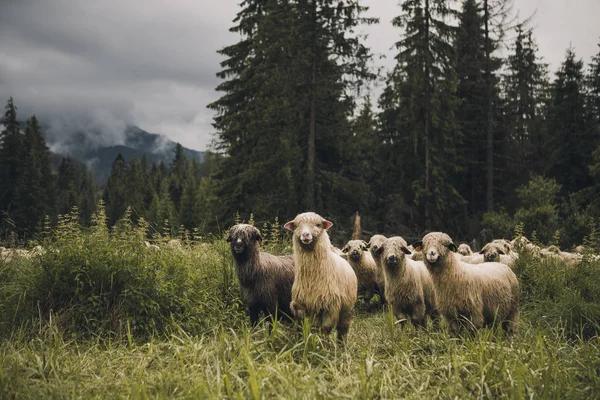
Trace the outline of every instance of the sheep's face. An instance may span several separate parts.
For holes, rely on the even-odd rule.
[[[458,246],[457,252],[462,255],[464,256],[468,256],[472,255],[472,251],[469,245],[464,243]]]
[[[377,253],[388,268],[392,269],[396,269],[401,265],[405,265],[405,259],[406,255],[413,254],[408,248],[407,242],[401,237],[393,237],[386,240],[377,251]]]
[[[505,239],[497,239],[491,242],[500,248],[498,249],[503,250],[504,254],[509,254],[512,250],[513,246],[512,243]]]
[[[423,237],[422,241],[414,243],[413,245],[416,251],[422,251],[426,265],[433,267],[441,259],[445,258],[451,251],[456,253],[457,248],[448,234],[440,232],[432,232]]]
[[[296,216],[294,220],[286,223],[283,227],[293,232],[294,240],[296,242],[305,249],[313,249],[316,242],[322,233],[329,229],[333,224],[316,213],[308,212]]]
[[[483,255],[486,262],[497,262],[500,260],[500,256],[505,254],[501,246],[495,243],[489,243],[484,246],[484,248],[478,253]]]
[[[243,224],[239,224],[231,227],[226,241],[230,243],[231,250],[233,254],[240,255],[244,254],[249,248],[260,246],[262,239],[260,232],[257,228],[251,225]]]
[[[360,240],[351,240],[346,244],[342,250],[342,252],[346,254],[351,260],[356,261],[360,260],[362,256],[364,251],[367,251],[368,244],[364,241]]]
[[[374,259],[378,259],[379,255],[377,253],[378,250],[385,241],[387,239],[385,236],[381,235],[374,235],[370,240],[367,246],[367,247],[370,251]]]

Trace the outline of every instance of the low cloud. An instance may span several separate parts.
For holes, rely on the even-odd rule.
[[[181,0],[166,2],[159,0],[1,0],[0,8],[0,102],[13,95],[21,120],[34,113],[56,138],[67,137],[68,133],[84,130],[106,132],[103,136],[91,134],[89,140],[98,144],[122,144],[124,126],[136,125],[150,132],[164,134],[190,148],[204,150],[213,138],[211,122],[214,114],[205,107],[221,95],[214,90],[219,83],[216,73],[220,70],[218,50],[237,41],[239,36],[228,31],[239,9],[240,0]],[[600,13],[600,3],[596,0],[542,2],[538,0],[515,0],[515,7],[524,17],[539,9],[533,23],[541,53],[554,71],[563,58],[565,50],[571,43],[585,62],[597,51],[600,29],[595,17]],[[363,4],[371,7],[368,16],[380,17],[382,24],[364,28],[369,35],[368,44],[375,53],[387,56],[382,59],[376,56],[374,65],[388,69],[393,66],[395,51],[392,47],[400,37],[400,30],[391,26],[391,19],[400,12],[397,1],[365,0]],[[376,88],[372,94],[376,97],[380,90]],[[59,145],[69,145],[65,138]]]

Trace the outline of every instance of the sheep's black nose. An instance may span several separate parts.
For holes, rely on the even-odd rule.
[[[398,262],[398,258],[394,255],[392,255],[388,257],[388,263],[392,264],[396,264]]]

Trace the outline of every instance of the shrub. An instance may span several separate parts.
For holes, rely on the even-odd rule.
[[[569,335],[574,336],[592,337],[600,332],[600,285],[598,279],[600,275],[600,261],[593,261],[584,257],[584,261],[574,266],[569,266],[559,259],[540,259],[528,253],[522,253],[513,266],[520,282],[522,307],[530,316],[532,321],[549,325],[553,327],[563,327]]]
[[[200,332],[228,320],[235,320],[240,311],[238,290],[227,246],[222,240],[214,240],[209,243],[195,243],[180,249],[163,246],[158,250],[146,247],[145,242],[147,225],[142,219],[135,226],[127,216],[118,223],[111,233],[106,229],[104,212],[101,207],[90,230],[82,231],[74,219],[62,218],[60,228],[43,244],[47,251],[41,258],[15,260],[4,264],[4,278],[0,283],[5,302],[1,306],[2,326],[5,330],[14,325],[39,316],[46,318],[52,316],[63,323],[65,329],[87,335],[120,334],[131,332],[138,336],[164,333],[175,324],[192,332]],[[19,306],[18,321],[14,316]]]

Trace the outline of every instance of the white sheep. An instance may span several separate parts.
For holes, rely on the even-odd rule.
[[[293,253],[295,269],[295,278],[292,288],[292,299],[290,307],[291,311],[297,319],[310,318],[315,318],[317,324],[325,334],[329,334],[337,326],[338,339],[342,341],[348,331],[354,315],[353,309],[357,298],[357,277],[349,263],[333,252],[327,230],[334,224],[313,212],[306,212],[296,216],[294,220],[287,222],[284,227],[293,232]]]
[[[472,327],[479,328],[492,325],[497,322],[501,324],[504,330],[510,333],[517,331],[519,312],[519,285],[515,274],[507,265],[499,263],[485,263],[478,265],[469,264],[457,259],[453,254],[457,251],[457,247],[446,233],[439,232],[433,232],[424,236],[423,240],[414,244],[415,249],[420,250],[424,256],[424,262],[431,274],[436,291],[438,311],[449,321],[451,330],[455,332],[467,321]]]
[[[493,242],[486,244],[483,248],[479,253],[483,258],[484,262],[499,262],[512,267],[514,263],[518,258],[518,254],[512,251],[512,246],[508,246],[505,242],[493,241]]]
[[[540,250],[540,255],[544,258],[554,259],[558,259],[564,261],[568,265],[574,265],[580,263],[584,257],[580,254],[561,251],[558,246],[553,245],[547,247]]]
[[[469,256],[473,255],[473,252],[471,248],[468,244],[464,243],[462,243],[458,246],[458,250],[457,252],[463,256]]]
[[[342,250],[348,262],[356,274],[358,281],[358,290],[359,294],[363,294],[366,302],[369,304],[374,294],[379,294],[380,298],[380,302],[383,302],[383,296],[384,280],[382,271],[378,266],[368,248],[368,244],[362,240],[349,240]]]
[[[371,237],[367,246],[373,258],[377,265],[379,270],[382,271],[381,256],[377,254],[379,248],[387,238],[385,236],[377,234]]]
[[[385,296],[392,309],[394,316],[401,321],[409,320],[417,327],[426,327],[426,316],[430,315],[436,321],[439,313],[436,308],[436,294],[431,276],[423,262],[410,259],[411,252],[405,240],[401,237],[390,237],[376,250],[381,257],[385,280]]]

